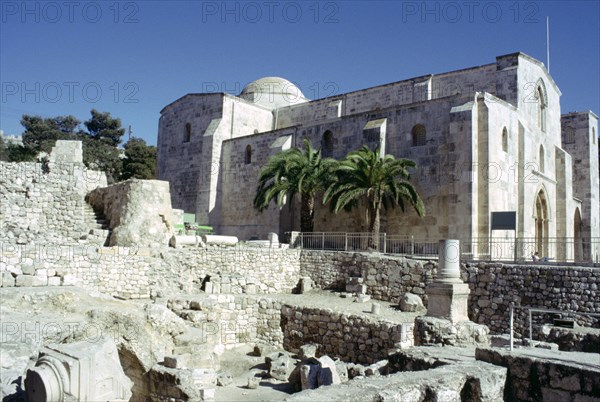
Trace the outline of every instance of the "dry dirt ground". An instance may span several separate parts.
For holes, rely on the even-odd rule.
[[[292,387],[287,383],[267,377],[267,368],[264,362],[264,357],[252,356],[253,349],[250,345],[238,348],[226,351],[221,357],[221,369],[230,373],[233,378],[233,383],[225,387],[217,387],[215,401],[280,401],[284,399],[292,393]],[[253,377],[260,378],[258,388],[254,389],[247,388],[248,380]]]

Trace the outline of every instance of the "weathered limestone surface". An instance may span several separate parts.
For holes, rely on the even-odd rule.
[[[52,344],[43,348],[34,367],[28,370],[24,383],[28,400],[59,401],[71,398],[78,400],[129,400],[132,395],[131,389],[134,384],[124,373],[120,363],[117,349],[112,339],[108,338],[102,338],[93,343],[86,341],[75,342],[66,344]]]
[[[81,143],[76,141],[58,141],[50,157],[50,161],[43,163],[26,162],[20,163],[0,162],[0,241],[3,245],[14,244],[43,244],[50,242],[69,244],[76,244],[80,237],[89,231],[91,222],[85,217],[85,195],[94,188],[106,186],[106,177],[104,173],[87,169],[81,160]],[[72,148],[79,150],[75,153]]]
[[[252,342],[265,343],[274,347],[283,345],[283,335],[280,324],[282,306],[280,302],[263,297],[248,295],[222,295],[213,295],[180,296],[168,300],[167,305],[175,314],[185,320],[187,324],[199,330],[197,337],[202,344],[215,345],[222,345],[228,349]]]
[[[407,347],[413,345],[413,322],[397,323],[373,320],[358,316],[345,314],[327,309],[305,308],[289,305],[283,305],[281,310],[282,320],[281,329],[283,333],[283,345],[285,349],[296,353],[300,351],[302,346],[309,343],[319,344],[319,354],[325,354],[337,356],[345,361],[370,364],[385,358],[388,350],[398,347]]]
[[[2,359],[0,374],[3,383],[0,390],[0,397],[16,393],[16,385],[23,385],[18,381],[35,362],[42,347],[49,344],[58,344],[65,352],[69,343],[83,343],[85,351],[91,352],[106,337],[114,341],[119,353],[118,359],[125,373],[134,383],[132,402],[146,401],[147,391],[144,374],[158,361],[162,361],[165,355],[174,349],[173,337],[178,336],[186,330],[186,324],[163,306],[141,302],[132,304],[86,289],[70,287],[65,288],[0,288],[1,307],[0,318],[2,323],[0,334],[0,352]],[[99,400],[119,400],[106,397]],[[88,397],[81,400],[95,400]],[[69,357],[76,353],[68,352]]]
[[[580,327],[570,328],[566,328],[547,326],[541,331],[543,341],[556,343],[561,351],[574,351],[592,353],[600,353],[600,329],[596,328],[584,328]]]
[[[172,210],[168,182],[153,180],[144,180],[132,179],[119,183],[94,190],[87,195],[87,201],[97,210],[101,210],[107,219],[112,232],[109,242],[109,246],[134,246],[143,247],[166,246],[174,232],[174,216]]]
[[[476,348],[476,359],[508,368],[506,396],[507,400],[522,401],[593,401],[600,399],[600,361],[597,354],[574,352],[545,351],[541,349],[521,348],[511,351],[500,349],[492,349]]]
[[[470,321],[460,321],[458,322],[440,318],[425,316],[420,316],[415,318],[414,333],[414,339],[415,345],[427,346],[434,345],[468,346],[477,345],[487,346],[491,343],[488,337],[489,329],[484,325],[474,323]]]
[[[356,379],[339,385],[335,387],[326,387],[300,392],[286,399],[286,401],[353,401],[360,402],[369,400],[414,402],[426,400],[449,401],[480,401],[499,402],[503,401],[503,394],[506,377],[506,369],[481,362],[473,362],[461,364],[443,366],[426,371],[394,373],[388,376],[372,377],[367,380]]]

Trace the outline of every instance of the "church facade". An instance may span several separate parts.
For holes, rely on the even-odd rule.
[[[387,153],[417,162],[411,178],[425,204],[427,216],[420,218],[412,211],[388,210],[382,217],[382,232],[428,239],[456,238],[476,244],[487,238],[528,239],[533,250],[521,250],[520,255],[535,252],[552,258],[586,260],[599,259],[600,209],[598,154],[598,117],[592,112],[577,112],[561,115],[560,90],[542,63],[521,52],[497,57],[494,63],[441,74],[427,75],[317,100],[308,100],[294,84],[281,78],[267,77],[251,83],[237,96],[222,93],[188,94],[166,106],[161,112],[158,137],[158,178],[170,182],[173,207],[195,213],[198,223],[212,225],[219,234],[237,235],[240,239],[263,238],[270,232],[282,233],[299,229],[299,204],[293,199],[290,208],[272,206],[261,214],[252,207],[259,171],[269,157],[282,150],[300,146],[306,137],[325,155],[339,159],[361,146],[380,147]],[[323,205],[315,211],[315,232],[362,232],[367,228],[364,210],[334,215]],[[515,219],[511,230],[498,230],[491,223],[496,212],[511,212]]]

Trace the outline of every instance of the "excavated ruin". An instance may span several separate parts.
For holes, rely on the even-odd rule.
[[[455,240],[441,241],[439,260],[376,253],[336,252],[290,248],[271,235],[268,241],[240,243],[229,237],[174,236],[175,220],[180,211],[171,210],[167,187],[161,182],[135,180],[107,187],[101,175],[87,170],[78,158],[80,145],[58,141],[54,164],[42,170],[40,164],[1,164],[0,191],[2,204],[0,242],[1,395],[4,401],[120,401],[282,400],[397,401],[591,401],[600,400],[600,377],[598,268],[531,264],[463,263],[448,257]],[[531,308],[538,309],[530,320]]]

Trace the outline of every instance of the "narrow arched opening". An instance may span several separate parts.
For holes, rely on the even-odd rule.
[[[535,229],[535,239],[536,251],[540,257],[548,257],[548,241],[549,219],[548,204],[546,195],[544,191],[540,190],[537,195],[535,201],[535,213],[534,217]]]
[[[246,147],[245,154],[245,164],[251,164],[252,162],[252,149],[251,145],[248,144]]]
[[[184,142],[190,142],[191,138],[191,125],[190,123],[186,123],[185,126],[184,138]]]

